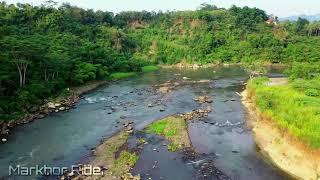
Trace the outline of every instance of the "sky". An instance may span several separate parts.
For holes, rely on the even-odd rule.
[[[300,15],[304,14],[307,15],[320,14],[320,0],[53,0],[60,3],[64,2],[68,2],[73,5],[76,5],[83,8],[88,8],[97,10],[110,11],[116,13],[122,11],[134,10],[138,11],[145,10],[150,11],[154,10],[156,11],[163,10],[161,11],[174,10],[194,10],[198,8],[202,3],[206,3],[213,4],[219,7],[223,7],[227,8],[233,5],[241,6],[257,7],[264,10],[269,14],[273,14],[281,17],[285,17],[295,15]],[[10,4],[12,3],[14,4],[18,2],[23,3],[29,3],[33,5],[38,5],[44,2],[44,0],[6,0],[4,1]]]

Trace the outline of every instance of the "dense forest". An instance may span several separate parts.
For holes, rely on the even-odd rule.
[[[117,14],[80,8],[67,4],[57,7],[54,2],[49,1],[41,6],[32,6],[28,4],[13,4],[0,3],[0,120],[10,120],[30,111],[34,105],[42,104],[45,99],[63,92],[66,88],[83,84],[93,80],[107,80],[113,72],[139,72],[143,66],[154,64],[174,64],[179,62],[204,64],[209,63],[233,63],[237,62],[248,63],[264,62],[297,64],[295,70],[297,76],[309,76],[308,71],[319,72],[319,65],[315,66],[320,60],[320,22],[311,22],[301,18],[294,22],[278,22],[276,17],[270,17],[262,10],[255,8],[233,6],[229,9],[218,8],[212,5],[204,4],[196,11],[154,12],[122,12]],[[301,66],[301,62],[312,64],[307,66]]]

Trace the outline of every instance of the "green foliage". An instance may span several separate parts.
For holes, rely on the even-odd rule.
[[[315,89],[308,89],[311,83],[304,79],[303,81],[308,83],[302,87],[302,82],[294,82],[288,85],[276,86],[266,86],[265,79],[255,78],[249,82],[248,87],[249,91],[253,94],[256,104],[263,115],[269,117],[273,120],[281,127],[288,130],[289,133],[305,142],[313,148],[320,149],[319,137],[320,139],[320,118],[319,114],[320,110],[320,99],[317,95],[319,90]],[[319,86],[320,81],[318,80],[312,80],[317,82]],[[300,91],[305,89],[307,91]]]
[[[255,8],[244,7],[242,8],[234,6],[230,8],[231,14],[235,16],[236,18],[235,22],[236,26],[240,26],[246,29],[251,30],[255,30],[255,26],[258,24],[263,22],[267,20],[268,18],[265,12],[262,10]]]
[[[106,67],[103,67],[99,64],[94,64],[82,62],[82,63],[76,65],[74,72],[73,79],[73,81],[77,84],[83,84],[86,82],[97,79],[105,79],[107,78],[109,74]]]
[[[318,90],[314,89],[307,89],[305,92],[306,95],[308,96],[315,97],[319,96],[319,94]]]
[[[308,23],[310,22],[306,19],[299,17],[297,21],[296,30],[295,28],[296,33],[304,34],[306,30],[306,25],[310,24]]]
[[[319,22],[308,22],[302,18],[295,22],[282,22],[277,25],[269,25],[264,22],[268,19],[265,11],[255,8],[233,6],[229,9],[218,8],[209,4],[202,4],[200,10],[159,13],[143,11],[139,12],[121,12],[115,15],[109,12],[87,10],[67,4],[57,8],[49,4],[37,7],[29,4],[9,5],[3,2],[0,7],[0,116],[13,116],[17,112],[28,112],[31,106],[43,103],[44,99],[58,94],[67,87],[85,83],[92,80],[104,79],[111,73],[113,78],[122,78],[134,74],[126,72],[135,72],[157,70],[147,66],[153,64],[197,63],[201,64],[223,62],[229,63],[236,62],[241,62],[253,64],[257,62],[288,63],[293,62],[312,63],[312,65],[294,65],[289,74],[294,78],[305,78],[309,79],[319,76],[319,65],[320,59]]]
[[[109,76],[113,79],[122,79],[130,77],[135,76],[138,74],[134,72],[126,72],[128,73],[124,72],[120,72],[118,73],[113,73]]]
[[[139,71],[142,64],[137,62],[131,61],[136,45],[128,34],[127,34],[115,24],[113,13],[98,11],[86,10],[66,4],[58,8],[53,8],[53,6],[42,6],[38,7],[27,4],[11,5],[4,3],[0,3],[0,46],[1,50],[0,55],[0,119],[8,119],[18,117],[14,114],[28,113],[33,107],[44,103],[44,99],[57,96],[67,87],[85,83],[92,80],[103,80],[107,78],[110,72],[122,71],[126,72],[131,71]]]
[[[81,63],[77,65],[76,66],[74,74],[74,81],[79,84],[83,84],[83,83],[96,78],[97,69],[93,64],[87,63]]]
[[[314,89],[320,91],[320,80],[316,78],[317,79],[308,80],[300,79],[296,79],[291,83],[294,88],[302,92],[303,92],[309,89]]]
[[[292,79],[302,78],[305,79],[311,79],[315,78],[320,77],[320,64],[318,63],[294,63],[287,71],[287,73],[290,77]]]
[[[147,66],[142,67],[142,72],[147,72],[158,71],[159,69],[159,67],[151,65]]]

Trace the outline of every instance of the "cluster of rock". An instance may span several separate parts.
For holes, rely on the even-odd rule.
[[[131,173],[127,173],[127,174],[121,176],[121,179],[124,180],[141,180],[141,179],[140,175],[133,176]]]
[[[177,82],[167,81],[168,82],[161,84],[152,86],[157,89],[157,91],[161,92],[162,93],[168,93],[175,89],[176,87],[180,85],[181,84]]]
[[[89,169],[93,168],[92,167],[92,165],[78,164],[78,165],[73,167],[76,169],[72,170],[66,170],[62,176],[61,175],[60,180],[64,180],[79,179],[83,179],[84,175],[83,174],[85,171],[86,173],[86,168]],[[100,172],[104,172],[103,173],[108,170],[108,168],[103,166],[100,166]],[[84,176],[86,177],[88,177],[89,176]]]
[[[209,96],[200,96],[195,99],[194,100],[201,104],[206,103],[212,103],[213,101],[211,97]]]
[[[226,180],[231,180],[231,178],[226,175],[221,171],[214,165],[214,161],[213,160],[209,160],[200,164],[199,165],[199,170],[198,170],[200,174],[203,178],[207,178],[210,179],[214,177],[216,177],[213,179]]]
[[[129,122],[125,122],[123,125],[124,129],[125,127],[126,132],[130,134],[134,132],[133,126],[132,128],[133,122],[131,121]]]
[[[182,82],[181,79],[178,79],[176,80],[180,82],[175,82],[172,80],[170,80],[162,84],[152,86],[157,89],[158,92],[164,93],[168,93],[174,90],[178,86],[194,84],[205,83],[210,83],[211,81],[206,79],[200,80],[192,80],[194,81],[188,80],[191,78],[186,77],[182,77]]]
[[[200,109],[194,110],[193,111],[182,114],[179,116],[181,117],[187,121],[196,119],[200,119],[204,117],[207,117],[210,112],[212,112],[211,106],[208,106],[208,107],[204,109]]]
[[[45,108],[48,108],[49,112],[56,112],[68,110],[70,109],[70,105],[69,103],[65,103],[61,104],[62,103],[57,103],[49,102],[48,104],[47,102],[47,107]]]
[[[183,62],[181,63],[180,63],[173,65],[163,65],[160,67],[169,69],[174,68],[180,68],[184,69],[186,68],[191,69],[195,69],[193,70],[201,68],[207,68],[216,66],[219,64],[208,64],[204,65],[196,64],[191,64]]]

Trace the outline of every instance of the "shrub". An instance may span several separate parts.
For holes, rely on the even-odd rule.
[[[315,97],[319,96],[319,94],[318,90],[314,89],[307,89],[305,92],[306,95],[308,96]]]
[[[319,63],[315,64],[309,63],[294,63],[290,69],[286,72],[290,77],[292,79],[302,78],[305,79],[312,79],[318,76],[319,75],[316,75],[320,73],[320,67]]]

